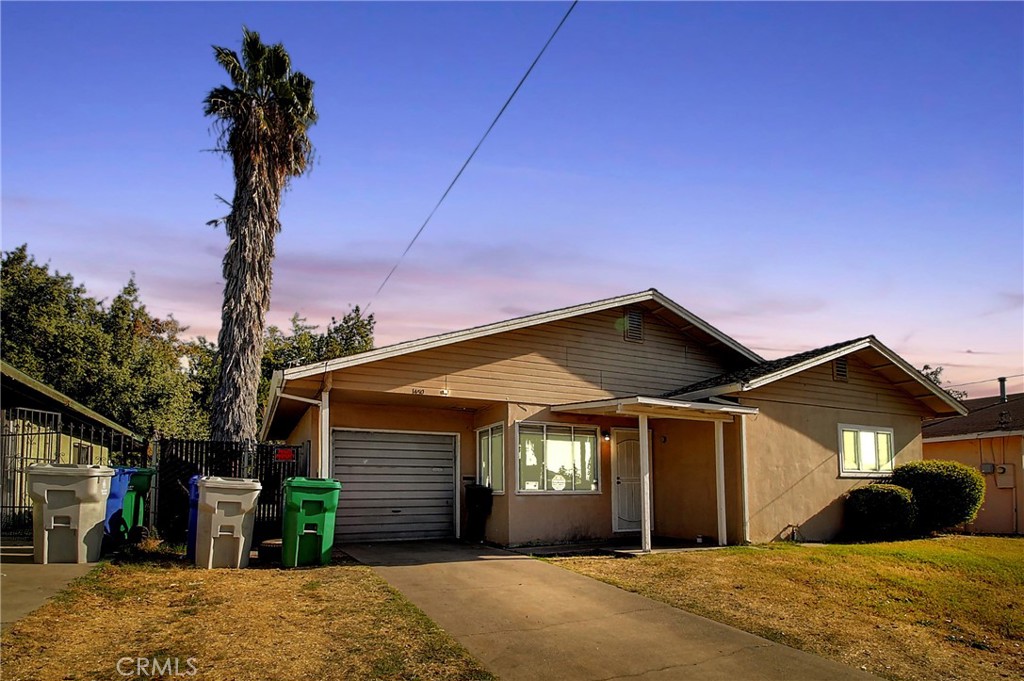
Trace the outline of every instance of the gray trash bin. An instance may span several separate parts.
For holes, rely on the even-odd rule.
[[[248,564],[254,529],[256,503],[262,485],[258,479],[219,477],[202,477],[197,483],[199,491],[195,564],[203,568],[245,568]]]
[[[29,494],[33,502],[34,559],[36,563],[86,563],[99,561],[103,538],[106,503],[114,470],[108,466],[73,464],[33,464],[28,468]]]

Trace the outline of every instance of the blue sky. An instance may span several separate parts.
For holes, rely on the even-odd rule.
[[[294,66],[314,79],[321,122],[310,131],[319,156],[312,175],[297,180],[285,198],[270,320],[281,324],[296,310],[318,324],[372,298],[381,344],[654,287],[769,358],[873,332],[914,364],[942,364],[954,384],[1024,372],[1024,138],[1024,5],[1015,3],[581,3],[381,297],[374,291],[565,11],[568,3],[2,3],[2,178],[3,248],[27,242],[36,257],[73,274],[98,296],[112,296],[134,271],[147,304],[158,314],[172,313],[196,333],[216,338],[221,297],[220,261],[227,239],[204,222],[225,212],[214,195],[231,196],[230,164],[207,150],[215,143],[200,103],[207,90],[227,80],[210,56],[212,43],[238,48],[243,23],[290,50]],[[993,392],[993,383],[969,387],[972,396]]]

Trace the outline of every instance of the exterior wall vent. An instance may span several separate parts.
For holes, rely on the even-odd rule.
[[[840,382],[848,382],[848,361],[846,357],[842,357],[834,360],[832,365],[833,371],[833,380]]]
[[[624,340],[634,342],[643,342],[644,338],[644,315],[642,310],[638,309],[627,309],[624,322]]]

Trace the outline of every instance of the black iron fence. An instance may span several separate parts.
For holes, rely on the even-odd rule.
[[[155,494],[156,526],[161,537],[170,542],[182,543],[186,540],[189,509],[189,479],[195,475],[256,478],[260,480],[262,487],[257,504],[253,543],[280,536],[283,507],[283,483],[286,478],[308,475],[308,447],[301,445],[280,445],[167,439],[158,441],[154,447],[158,472]]]
[[[28,469],[31,464],[59,463],[97,464],[119,466],[139,466],[148,464],[147,444],[143,441],[119,431],[78,421],[63,413],[23,408],[13,408],[0,411],[0,515],[0,532],[4,535],[30,535],[32,531],[32,502],[29,496]]]

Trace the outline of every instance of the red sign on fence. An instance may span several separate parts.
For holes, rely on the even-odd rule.
[[[275,453],[275,461],[296,461],[296,454],[294,449],[290,448],[278,448]]]

